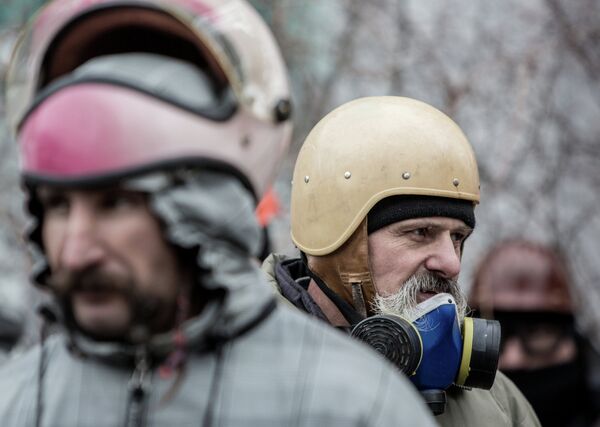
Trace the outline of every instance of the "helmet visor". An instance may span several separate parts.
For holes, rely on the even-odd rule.
[[[241,0],[174,0],[170,1],[146,0],[141,2],[98,0],[59,0],[51,3],[36,14],[26,27],[16,45],[7,75],[7,116],[12,129],[16,132],[25,113],[40,90],[57,78],[73,70],[94,56],[138,51],[172,55],[209,69],[216,80],[231,88],[239,107],[261,120],[272,122],[280,121],[282,105],[286,106],[289,101],[289,88],[284,64],[272,34],[254,9]]]

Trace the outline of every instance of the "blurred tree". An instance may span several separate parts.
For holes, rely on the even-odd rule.
[[[437,106],[458,121],[476,149],[482,181],[482,201],[477,210],[478,229],[467,245],[461,281],[468,287],[473,266],[494,241],[516,235],[553,245],[568,256],[582,302],[582,327],[600,344],[600,264],[600,215],[599,174],[600,154],[600,2],[593,0],[550,0],[486,2],[463,0],[400,1],[392,0],[304,0],[250,0],[272,27],[285,54],[293,87],[296,126],[294,144],[275,189],[282,203],[283,215],[271,225],[275,249],[292,252],[286,210],[294,159],[307,132],[324,114],[341,103],[360,96],[393,94],[418,98]],[[19,272],[24,264],[19,235],[24,225],[13,144],[5,140],[0,147],[0,269],[3,279],[0,290],[27,280]],[[0,76],[4,71],[17,26],[42,0],[11,0],[0,11]]]
[[[25,286],[28,282],[29,260],[27,256],[26,246],[22,237],[26,223],[23,213],[24,198],[19,188],[18,165],[15,146],[10,136],[4,118],[5,112],[4,97],[6,68],[20,28],[37,8],[43,4],[44,0],[3,0],[0,10],[0,317],[24,319],[24,346],[37,339],[35,306],[41,297],[37,291],[29,286]]]
[[[583,328],[600,344],[600,312],[595,309],[600,303],[600,268],[596,261],[600,255],[600,218],[596,213],[600,208],[598,165],[600,161],[600,55],[600,2],[594,1],[539,0],[525,3],[514,0],[505,2],[433,1],[428,2],[381,0],[366,2],[343,0],[324,2],[266,1],[258,2],[281,20],[275,27],[290,66],[296,97],[296,136],[289,162],[285,164],[278,189],[285,204],[289,197],[289,181],[295,155],[308,130],[327,112],[340,103],[359,96],[390,94],[415,97],[436,105],[458,121],[474,145],[480,163],[482,183],[482,202],[478,210],[478,230],[467,246],[464,262],[463,285],[469,285],[473,265],[486,248],[499,239],[517,235],[552,245],[568,255],[578,284],[578,294],[583,301],[581,321]],[[285,224],[279,228],[286,234]]]

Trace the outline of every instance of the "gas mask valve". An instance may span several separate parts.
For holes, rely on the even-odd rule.
[[[461,328],[459,324],[456,304],[452,296],[442,292],[418,305],[410,319],[394,315],[379,315],[370,317],[360,322],[350,331],[352,336],[370,345],[389,360],[412,381],[429,405],[434,414],[438,415],[444,412],[446,403],[445,390],[453,384],[466,388],[490,389],[493,384],[497,370],[500,342],[500,325],[498,321],[466,317]]]

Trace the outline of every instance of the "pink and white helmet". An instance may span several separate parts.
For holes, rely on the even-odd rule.
[[[270,31],[255,10],[243,0],[55,0],[39,11],[27,26],[16,46],[7,75],[7,116],[19,143],[22,173],[27,182],[83,183],[121,176],[174,164],[212,164],[226,167],[240,176],[258,199],[269,186],[289,142],[291,133],[290,93],[285,66],[278,47]],[[196,103],[193,90],[186,95],[190,66],[209,79],[214,94]],[[140,64],[134,73],[121,73],[121,64],[110,59],[131,52],[151,57],[146,70]],[[160,74],[152,64],[160,64],[160,58],[167,58],[174,63],[157,83],[151,74]],[[109,58],[109,62],[89,67],[98,58]],[[183,70],[181,74],[169,74],[170,70]]]

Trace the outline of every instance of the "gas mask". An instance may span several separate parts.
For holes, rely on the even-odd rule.
[[[369,344],[391,361],[409,378],[421,393],[435,415],[444,413],[446,400],[445,390],[453,384],[467,389],[474,388],[489,389],[493,384],[498,364],[500,341],[500,325],[497,321],[466,317],[462,325],[459,324],[456,304],[451,294],[441,293],[417,305],[409,318],[393,315],[378,315],[367,318],[356,325],[350,335]]]

